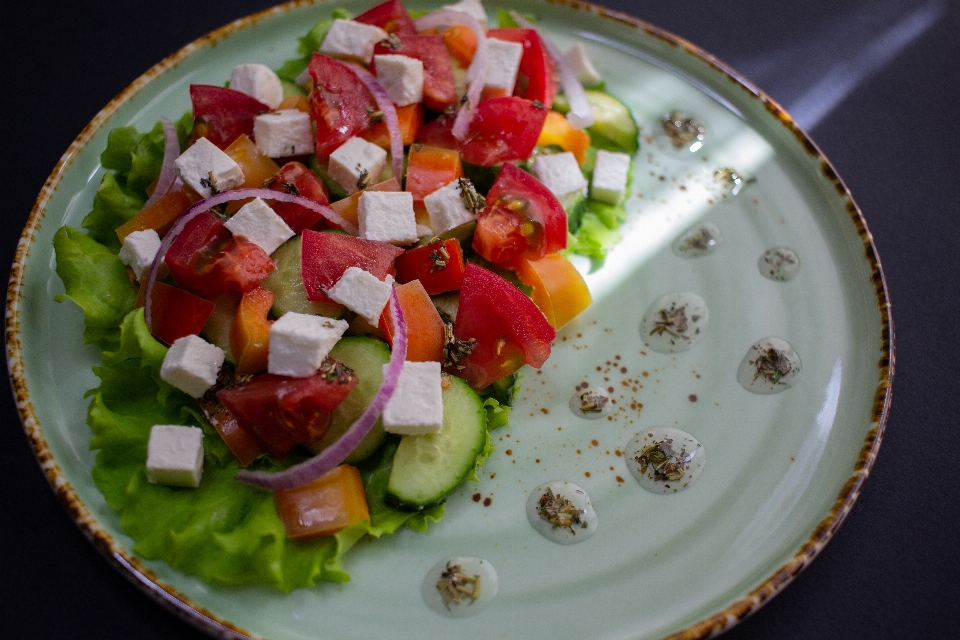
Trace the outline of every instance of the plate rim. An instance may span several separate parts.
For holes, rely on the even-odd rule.
[[[143,73],[101,109],[67,148],[46,180],[32,208],[18,242],[8,284],[5,323],[5,343],[8,370],[15,402],[30,448],[56,496],[78,528],[123,576],[171,613],[213,637],[250,640],[262,638],[205,609],[183,593],[166,584],[133,553],[118,543],[99,523],[59,469],[42,431],[27,390],[21,346],[20,310],[23,298],[24,273],[31,246],[43,221],[46,206],[56,190],[65,171],[107,119],[148,84],[197,52],[271,17],[309,6],[335,5],[337,0],[292,0],[240,18],[185,45]],[[870,270],[880,322],[879,375],[872,405],[869,430],[851,474],[826,517],[820,521],[793,557],[741,598],[720,611],[665,636],[663,640],[698,639],[723,633],[751,615],[784,589],[821,552],[850,512],[871,470],[883,438],[891,406],[895,368],[895,331],[888,289],[880,258],[862,212],[827,156],[785,109],[747,78],[710,53],[682,37],[634,16],[579,0],[529,0],[574,10],[586,11],[642,31],[701,60],[753,97],[794,137],[810,159],[819,164],[822,175],[835,188],[864,247],[864,254]]]

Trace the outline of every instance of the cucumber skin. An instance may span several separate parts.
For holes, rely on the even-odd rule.
[[[441,433],[416,436],[402,436],[394,459],[385,499],[388,504],[400,509],[417,511],[442,503],[473,471],[488,442],[486,412],[481,398],[461,379],[450,375],[450,386],[444,390],[444,421]],[[418,451],[425,448],[441,449],[441,460],[418,460]]]

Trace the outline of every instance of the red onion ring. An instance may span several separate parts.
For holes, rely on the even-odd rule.
[[[384,115],[384,119],[390,139],[390,146],[393,174],[402,185],[404,149],[396,108],[386,91],[377,78],[368,71],[355,64],[349,64],[349,66],[374,97],[379,109]]]
[[[153,204],[169,192],[176,179],[176,174],[174,168],[174,162],[180,154],[180,144],[175,127],[166,117],[161,117],[160,121],[164,132],[164,153],[160,172],[153,192],[144,205],[141,210],[145,209]]]
[[[592,109],[587,101],[584,89],[576,74],[563,54],[555,44],[546,38],[537,30],[548,53],[555,61],[559,70],[561,85],[569,101],[570,109],[566,119],[577,128],[585,128],[594,125],[594,117]],[[535,26],[521,16],[515,11],[508,12],[518,25],[523,28],[536,30]]]
[[[280,472],[273,472],[241,470],[234,477],[238,481],[271,490],[288,490],[302,486],[322,476],[341,464],[373,427],[396,388],[406,355],[407,345],[407,328],[395,286],[391,293],[390,309],[395,329],[390,359],[382,383],[370,403],[361,415],[339,439],[314,457]]]
[[[471,29],[477,37],[477,49],[467,71],[468,88],[467,93],[467,101],[460,107],[452,130],[454,137],[458,140],[463,140],[466,136],[486,82],[488,59],[488,48],[486,34],[478,20],[468,13],[451,9],[442,9],[423,16],[414,21],[415,28],[419,31],[435,27],[440,27],[452,25],[464,25]]]
[[[151,318],[152,306],[151,302],[153,286],[156,281],[160,266],[166,253],[176,238],[187,224],[197,216],[215,206],[231,201],[257,197],[267,200],[276,200],[300,205],[319,213],[327,219],[353,235],[358,234],[358,228],[327,206],[318,204],[304,197],[264,188],[249,188],[229,191],[218,194],[197,202],[186,209],[163,239],[151,265],[145,283],[144,311],[147,328],[152,331],[152,323]]]

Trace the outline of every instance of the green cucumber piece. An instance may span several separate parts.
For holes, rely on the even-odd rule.
[[[322,439],[307,446],[314,452],[318,452],[330,445],[341,437],[364,411],[381,385],[383,377],[382,366],[390,361],[390,349],[384,342],[365,336],[353,336],[340,339],[330,352],[328,356],[354,370],[359,382],[334,412],[330,428]],[[377,421],[371,430],[344,461],[350,464],[355,464],[372,454],[384,441],[385,435],[381,421]]]
[[[594,124],[587,129],[595,146],[609,150],[622,151],[632,154],[639,149],[639,129],[628,107],[621,101],[605,92],[596,90],[585,91],[587,101],[593,111],[595,119]],[[553,105],[554,109],[566,113],[569,109],[569,104],[565,96],[560,95]]]
[[[481,398],[461,379],[449,376],[450,385],[442,391],[444,410],[443,426],[440,433],[412,436],[402,436],[394,460],[387,488],[386,500],[401,509],[419,510],[442,502],[472,471],[487,442],[486,414]]]
[[[200,336],[212,344],[219,347],[226,353],[225,361],[230,364],[236,364],[230,348],[230,334],[233,321],[241,298],[240,294],[233,292],[229,292],[211,300],[216,306],[200,332]]]
[[[338,318],[344,317],[346,310],[342,305],[330,302],[315,302],[308,299],[303,284],[301,274],[301,236],[295,236],[279,247],[271,256],[277,267],[260,283],[275,295],[271,313],[278,318],[290,311],[307,314]]]

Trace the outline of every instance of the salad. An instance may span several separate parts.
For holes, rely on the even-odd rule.
[[[100,160],[107,171],[81,231],[68,226],[55,233],[56,268],[69,298],[85,312],[84,340],[103,349],[87,418],[97,456],[92,476],[142,558],[161,560],[210,584],[265,584],[287,591],[325,581],[347,581],[342,558],[359,539],[389,535],[405,525],[421,533],[443,516],[445,497],[475,475],[493,449],[489,431],[507,424],[523,366],[544,364],[557,331],[589,306],[591,294],[568,255],[581,254],[599,268],[623,221],[631,155],[637,151],[637,127],[628,109],[608,93],[580,46],[563,54],[524,17],[500,11],[494,28],[478,0],[466,0],[414,18],[399,0],[389,0],[355,17],[337,9],[300,39],[298,55],[278,69],[244,61],[223,86],[191,85],[192,111],[143,133],[130,126],[113,130]]]

